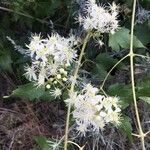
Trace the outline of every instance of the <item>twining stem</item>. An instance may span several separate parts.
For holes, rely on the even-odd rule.
[[[132,17],[131,26],[131,31],[130,46],[130,52],[129,54],[130,58],[130,62],[131,76],[132,92],[133,96],[135,111],[135,113],[139,130],[139,136],[141,140],[142,148],[142,150],[145,150],[144,133],[143,133],[141,124],[139,114],[137,105],[137,101],[135,89],[135,85],[134,72],[134,59],[133,44],[133,38],[134,34],[133,36],[134,28],[135,14],[136,4],[136,0],[134,0],[133,3]]]
[[[141,58],[150,59],[150,56],[147,56],[139,54],[134,54],[134,56],[141,57]]]
[[[105,83],[108,77],[114,68],[118,65],[125,59],[128,57],[130,57],[130,65],[131,77],[132,91],[134,103],[135,111],[136,118],[138,126],[139,133],[137,134],[132,134],[135,136],[139,137],[141,139],[142,149],[142,150],[146,150],[145,146],[145,142],[144,139],[146,136],[146,135],[150,133],[150,132],[149,130],[146,134],[144,133],[143,132],[140,120],[137,104],[137,100],[136,96],[135,87],[134,70],[134,57],[136,56],[144,58],[150,58],[149,56],[146,56],[138,54],[134,54],[133,49],[133,43],[134,33],[133,35],[134,30],[134,26],[135,14],[136,4],[136,0],[134,0],[133,3],[132,19],[131,26],[131,32],[130,45],[130,49],[129,53],[116,63],[108,73],[105,78],[100,88],[104,93],[106,95],[105,91],[103,89]]]
[[[80,67],[82,58],[84,54],[84,51],[86,47],[88,41],[91,35],[92,34],[88,33],[85,38],[83,44],[79,57],[77,64],[77,66],[74,73],[73,77],[74,81],[72,82],[71,87],[69,91],[71,93],[75,92],[74,91],[74,89],[76,82],[75,82],[77,78],[79,69]],[[69,125],[70,115],[71,109],[71,105],[69,102],[68,106],[67,115],[66,123],[65,134],[64,149],[65,150],[67,150],[68,140],[68,135]]]
[[[114,69],[125,59],[129,56],[129,54],[125,56],[116,63],[110,70],[107,74],[100,87],[100,89],[104,92],[103,89],[105,83],[110,74],[113,70]],[[104,94],[105,94],[106,93],[104,93]]]
[[[78,144],[71,141],[69,141],[67,142],[73,144],[79,148],[79,150],[83,150],[83,149],[85,146],[80,147]]]

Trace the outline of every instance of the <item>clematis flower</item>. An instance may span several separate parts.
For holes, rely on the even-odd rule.
[[[118,6],[114,3],[108,7],[102,6],[96,4],[95,0],[87,0],[85,3],[84,8],[83,15],[79,14],[78,17],[78,22],[82,25],[84,29],[88,31],[95,30],[98,32],[103,33],[110,33],[114,34],[116,30],[118,27],[118,22],[117,18],[118,12]]]
[[[80,132],[83,136],[88,131],[99,132],[99,130],[103,130],[105,126],[109,123],[114,123],[112,124],[119,125],[120,123],[121,109],[119,103],[119,98],[117,97],[106,97],[102,95],[98,94],[98,92],[99,92],[97,88],[92,86],[91,84],[86,84],[88,85],[85,85],[81,92],[74,92],[70,94],[68,99],[64,102],[69,103],[74,107],[74,109],[72,113],[74,119],[75,119],[77,126],[77,132]]]

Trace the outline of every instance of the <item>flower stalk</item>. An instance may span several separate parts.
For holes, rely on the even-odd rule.
[[[84,51],[89,40],[91,35],[90,33],[87,33],[86,37],[85,37],[81,51],[79,57],[77,64],[77,67],[76,67],[73,77],[75,81],[77,78],[78,73],[80,66],[84,53]],[[68,106],[67,115],[66,121],[65,136],[64,146],[64,150],[67,150],[68,142],[68,135],[69,125],[70,115],[71,109],[71,105],[69,102]],[[72,82],[71,85],[71,87],[69,91],[70,93],[74,92],[75,82]]]

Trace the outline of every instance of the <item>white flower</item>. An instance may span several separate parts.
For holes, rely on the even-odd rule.
[[[40,86],[45,84],[45,81],[49,80],[51,78],[56,78],[64,82],[68,81],[67,80],[67,76],[68,72],[66,71],[67,67],[71,65],[75,60],[77,57],[76,51],[74,47],[78,42],[78,40],[74,35],[70,34],[70,37],[65,38],[56,33],[51,34],[47,39],[42,38],[40,34],[36,35],[38,34],[32,35],[29,45],[26,45],[28,48],[27,54],[31,57],[32,63],[30,68],[25,68],[26,72],[25,74],[31,82],[32,80],[37,81],[36,85]],[[49,82],[56,85],[59,82],[55,81],[53,82]]]
[[[81,92],[81,93],[78,94],[77,92],[70,93],[69,98],[66,100],[64,100],[68,103],[69,103],[74,106],[74,109],[72,113],[74,119],[75,119],[77,126],[77,131],[82,133],[84,136],[86,132],[89,131],[99,132],[100,129],[103,130],[106,124],[111,123],[115,123],[113,124],[118,125],[120,122],[121,111],[119,103],[119,98],[115,97],[106,97],[102,95],[98,94],[98,89],[90,84],[86,84]]]
[[[111,12],[118,12],[119,7],[115,4],[115,3],[114,1],[111,6],[110,4],[110,8]]]
[[[44,44],[40,44],[42,45],[39,45],[38,50],[37,50],[35,55],[37,56],[35,56],[36,60],[43,60],[41,61],[45,62],[47,61],[47,57],[48,53],[49,52],[47,48],[45,48]]]
[[[83,16],[82,18],[81,14],[78,14],[78,15],[75,19],[78,24],[79,22],[79,25],[81,25],[83,21]]]
[[[117,97],[108,97],[108,100],[110,100],[112,105],[116,108],[118,107],[119,103],[119,98]]]
[[[84,88],[82,92],[86,92],[88,96],[89,95],[94,95],[95,97],[95,95],[99,90],[91,85],[92,84],[87,84]]]
[[[105,117],[107,114],[103,111],[101,111],[100,114],[101,117]]]
[[[41,70],[38,70],[37,81],[36,79],[35,86],[39,87],[45,84],[45,79],[47,78],[46,75],[46,71],[44,67],[43,65],[42,68],[38,68]]]
[[[85,18],[84,16],[83,18],[80,14],[78,18],[79,19],[78,22],[82,25],[85,30],[95,30],[101,33],[114,33],[115,31],[118,27],[117,14],[118,16],[118,8],[114,2],[110,7],[98,6],[95,1],[96,0],[87,0],[86,4],[85,2],[84,14],[86,14]]]
[[[75,104],[77,101],[77,92],[70,92],[69,94],[69,98],[64,101],[68,104],[74,105],[72,104]]]
[[[115,110],[115,112],[118,112],[116,113],[121,112],[121,110],[118,106]]]
[[[87,131],[88,130],[86,124],[84,123],[80,123],[82,122],[77,121],[77,125],[76,130],[80,133],[78,134],[83,134],[81,135],[85,136],[85,134]]]
[[[94,131],[99,132],[99,129],[103,130],[105,125],[106,124],[104,119],[102,119],[104,118],[100,116],[96,116],[93,121],[92,123],[93,127],[93,129]]]
[[[49,140],[45,141],[47,142],[49,146],[49,150],[60,150],[62,147],[61,143],[62,145],[61,141],[62,143],[61,139],[60,141],[57,139],[51,139],[53,140]]]
[[[30,66],[26,66],[25,69],[26,73],[24,74],[30,82],[32,79],[36,81],[37,79],[37,77],[35,73],[35,69],[34,66],[28,67]]]
[[[50,91],[50,92],[52,95],[53,96],[56,98],[61,96],[62,94],[62,93],[61,89],[57,88],[55,88],[55,89]]]
[[[39,87],[43,85],[44,85],[45,81],[45,79],[43,75],[39,74],[37,82],[36,81],[35,86]]]
[[[25,45],[29,48],[28,53],[30,53],[31,57],[33,57],[33,55],[34,55],[37,50],[38,52],[38,49],[41,49],[42,43],[42,41],[41,34],[37,35],[38,34],[35,34],[31,36],[31,41],[29,45]]]
[[[117,125],[121,124],[120,123],[120,112],[112,111],[110,112],[108,112],[108,113],[105,118],[106,118],[106,121],[109,122],[113,123]]]
[[[59,64],[57,63],[52,63],[48,65],[48,67],[50,70],[50,75],[56,75],[58,72]]]
[[[102,100],[101,105],[107,110],[109,110],[112,106],[110,99],[109,101],[108,98],[106,98]]]
[[[100,49],[104,44],[102,40],[101,40],[96,40],[96,42]]]
[[[74,76],[70,76],[69,78],[69,82],[72,84],[77,84],[77,81],[75,77]]]

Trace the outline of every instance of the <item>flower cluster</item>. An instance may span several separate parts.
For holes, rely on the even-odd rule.
[[[85,3],[84,13],[83,15],[79,15],[78,18],[78,22],[82,25],[85,30],[95,30],[101,33],[111,33],[113,34],[118,27],[118,22],[117,18],[118,12],[118,8],[115,3],[114,3],[108,7],[100,6],[97,5],[95,1],[96,0],[87,0],[86,5]]]
[[[69,38],[62,37],[58,34],[57,33],[53,33],[52,35],[45,39],[42,38],[40,34],[38,35],[33,35],[29,44],[30,45],[25,45],[29,48],[26,52],[31,58],[32,61],[30,66],[26,66],[25,68],[26,72],[25,74],[27,78],[31,81],[35,81],[38,86],[47,84],[45,88],[50,89],[52,85],[56,85],[67,81],[68,72],[68,68],[75,60],[77,56],[76,52],[73,47],[77,44],[77,39],[72,35],[71,34]],[[57,88],[57,93],[61,93],[60,92]]]
[[[106,124],[111,123],[118,125],[120,122],[120,118],[121,114],[120,113],[121,109],[120,108],[119,101],[118,97],[106,97],[99,94],[98,93],[99,90],[95,87],[94,88],[91,84],[87,84],[83,89],[81,93],[79,94],[76,93],[78,92],[70,93],[70,99],[69,97],[66,101],[67,103],[71,103],[74,106],[73,117],[76,121],[77,125],[77,129],[79,133],[85,134],[88,131],[99,131],[100,128],[102,130],[105,126]]]

